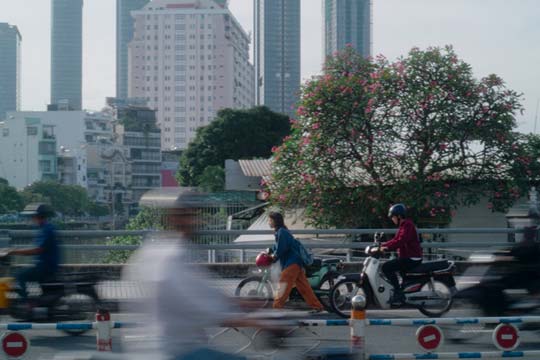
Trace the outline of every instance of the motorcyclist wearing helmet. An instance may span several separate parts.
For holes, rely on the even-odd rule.
[[[11,250],[7,255],[35,256],[35,266],[21,270],[16,276],[16,281],[19,287],[18,291],[19,295],[22,299],[27,299],[28,295],[27,290],[27,282],[37,282],[39,283],[54,279],[59,267],[60,259],[60,251],[55,227],[47,220],[54,216],[54,211],[49,205],[41,203],[34,203],[26,206],[21,214],[23,216],[29,216],[39,229],[34,248]]]
[[[383,264],[382,270],[386,277],[392,285],[394,291],[390,303],[394,305],[399,305],[404,302],[405,297],[399,283],[397,272],[404,273],[419,265],[422,261],[423,254],[415,224],[411,220],[406,217],[407,213],[407,207],[403,204],[399,203],[391,206],[388,212],[388,216],[394,224],[400,226],[394,238],[382,244],[381,250],[386,251],[390,251],[397,250],[398,255],[397,259],[390,260]]]
[[[269,215],[269,226],[275,230],[275,236],[276,242],[274,254],[274,258],[280,261],[282,271],[280,276],[278,293],[273,304],[273,308],[278,309],[283,308],[294,286],[295,286],[309,306],[313,308],[313,312],[316,313],[323,311],[324,307],[316,297],[307,279],[300,256],[293,250],[293,244],[294,238],[285,225],[282,214],[278,212],[271,212]]]

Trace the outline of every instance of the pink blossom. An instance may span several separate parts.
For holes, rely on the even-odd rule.
[[[299,106],[297,110],[297,114],[301,116],[305,115],[306,114],[306,110],[304,106]]]
[[[439,198],[443,195],[442,194],[441,192],[435,192],[435,196]]]
[[[336,149],[333,147],[329,147],[327,150],[328,153],[333,155],[336,154]]]
[[[304,165],[304,161],[301,160],[297,162],[297,165],[300,167]]]
[[[274,153],[278,152],[280,148],[277,146],[273,146],[271,150],[272,153]]]
[[[322,99],[319,99],[315,101],[315,104],[318,106],[322,105],[324,103]]]
[[[309,137],[303,137],[302,144],[305,145],[309,145],[311,140],[310,139]]]
[[[278,199],[280,200],[278,201],[284,201],[286,200],[286,196],[284,194],[280,194],[282,195],[279,195]]]
[[[446,183],[445,182],[444,187],[448,189],[449,187],[450,189],[450,184]]]
[[[440,144],[439,147],[439,149],[443,151],[447,149],[448,145],[446,144]]]
[[[491,202],[487,204],[487,208],[489,209],[493,209],[493,205]]]
[[[320,125],[319,123],[315,123],[312,125],[312,129],[317,130],[315,129],[319,129]]]

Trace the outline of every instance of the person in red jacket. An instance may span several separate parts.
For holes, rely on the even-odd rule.
[[[397,233],[392,239],[382,244],[381,251],[392,251],[397,250],[398,255],[397,259],[390,260],[383,264],[382,269],[383,273],[392,285],[394,290],[390,303],[394,305],[399,305],[404,302],[405,297],[399,283],[397,272],[404,273],[421,264],[423,254],[415,224],[410,219],[406,218],[407,207],[403,204],[395,204],[389,208],[388,216],[394,224],[399,226]]]

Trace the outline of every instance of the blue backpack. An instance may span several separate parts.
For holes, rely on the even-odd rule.
[[[300,258],[302,262],[305,267],[311,266],[314,262],[312,253],[307,250],[302,243],[295,238],[294,239],[294,250],[296,253]]]

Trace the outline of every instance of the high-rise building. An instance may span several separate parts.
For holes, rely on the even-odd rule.
[[[150,0],[116,0],[116,98],[127,98],[128,94],[128,46],[133,37],[134,20],[131,14],[132,11],[142,9]]]
[[[5,115],[7,111],[18,111],[20,107],[20,84],[21,80],[20,71],[20,65],[21,61],[20,54],[20,44],[22,39],[17,27],[4,23],[0,23],[0,119],[4,119]]]
[[[301,59],[300,50],[300,0],[254,0],[254,17],[255,49],[254,54],[256,78],[256,96],[257,104],[267,106],[274,111],[291,115],[295,112],[293,108],[297,101],[300,84],[300,63]]]
[[[250,38],[226,6],[226,2],[221,0],[154,0],[140,10],[131,12],[135,18],[135,30],[133,39],[129,46],[129,97],[144,98],[150,108],[156,110],[157,123],[161,130],[162,150],[184,149],[195,136],[197,129],[210,123],[215,117],[218,110],[225,108],[247,108],[254,105],[254,69],[249,60],[249,48]]]
[[[372,0],[323,0],[323,9],[324,19],[323,26],[324,50],[326,57],[334,53],[343,49],[348,43],[365,57],[371,56],[372,52]]]
[[[52,17],[51,28],[51,104],[55,105],[60,104],[66,104],[70,110],[80,110],[82,107],[82,20],[83,0],[51,0],[52,7],[51,12]]]

